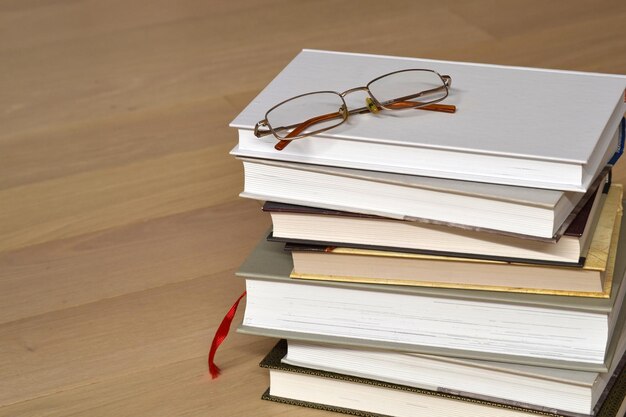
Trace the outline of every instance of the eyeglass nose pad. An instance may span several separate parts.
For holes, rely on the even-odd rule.
[[[346,106],[347,105],[342,105],[339,110],[339,113],[342,115],[343,119],[347,119],[348,115],[348,110]]]
[[[374,101],[369,97],[368,96],[365,100],[367,108],[371,113],[376,113],[380,110]]]

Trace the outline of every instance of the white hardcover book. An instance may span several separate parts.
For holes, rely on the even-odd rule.
[[[233,155],[340,167],[562,190],[585,191],[599,171],[613,155],[617,147],[613,137],[626,111],[625,93],[626,76],[542,69],[310,50],[303,50],[230,124],[239,130],[239,144],[232,150]],[[341,92],[354,87],[363,86],[376,77],[389,72],[411,68],[431,69],[452,78],[450,93],[443,103],[456,105],[458,111],[453,114],[415,110],[389,111],[351,116],[346,123],[315,136],[294,141],[282,151],[274,150],[276,139],[270,135],[260,138],[255,137],[253,129],[271,107],[291,97],[308,92],[326,90]],[[349,108],[364,107],[365,92],[356,92],[345,96]]]
[[[248,198],[377,215],[390,218],[451,225],[466,228],[490,230],[549,239],[561,234],[566,220],[573,220],[572,211],[583,198],[583,193],[530,188],[378,172],[247,158],[242,158],[245,178],[244,191],[239,195]]]
[[[613,375],[620,372],[626,360],[623,356],[626,351],[626,333],[622,322],[615,335],[618,339],[615,357],[608,371],[603,373],[523,365],[507,363],[398,352],[389,350],[360,348],[346,346],[289,340],[287,354],[281,361],[290,365],[365,378],[441,392],[454,393],[473,398],[495,398],[511,402],[538,406],[547,409],[555,409],[575,413],[592,414]]]

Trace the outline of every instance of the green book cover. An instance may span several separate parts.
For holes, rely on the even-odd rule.
[[[281,340],[267,355],[259,365],[272,371],[296,373],[305,376],[324,378],[329,382],[340,381],[369,386],[375,391],[380,390],[398,390],[411,393],[418,397],[422,396],[426,399],[436,398],[449,403],[451,400],[463,403],[458,405],[468,405],[478,413],[489,408],[495,408],[502,411],[510,411],[512,415],[540,415],[554,417],[619,417],[617,413],[626,395],[626,357],[622,358],[592,414],[582,414],[542,408],[534,405],[509,402],[495,398],[463,396],[437,391],[423,389],[363,378],[285,364],[281,362],[287,351],[287,344],[285,340]],[[296,398],[288,398],[272,395],[271,387],[262,395],[262,399],[283,403],[365,417],[383,417],[384,415],[362,410],[300,400]],[[508,415],[506,412],[494,415]],[[306,383],[306,377],[302,383]]]

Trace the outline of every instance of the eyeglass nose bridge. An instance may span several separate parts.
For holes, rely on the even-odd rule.
[[[376,98],[372,94],[368,86],[363,86],[359,87],[355,87],[347,90],[339,94],[345,100],[345,96],[353,92],[362,91],[366,92],[368,96],[365,101],[366,103],[366,107],[357,109],[349,110],[347,115],[355,114],[359,114],[364,112],[368,112],[377,113],[382,106],[380,104]]]
[[[363,91],[367,92],[371,97],[371,93],[368,87],[367,86],[364,86],[360,87],[355,87],[347,90],[340,94],[341,97],[345,97],[348,94],[358,91]]]

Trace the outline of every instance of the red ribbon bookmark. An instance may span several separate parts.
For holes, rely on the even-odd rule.
[[[213,379],[217,378],[221,372],[214,361],[215,354],[218,348],[225,339],[229,332],[232,321],[236,313],[239,303],[246,294],[245,290],[242,295],[237,300],[230,309],[223,319],[214,336],[211,346],[208,358],[208,364],[209,370]]]

